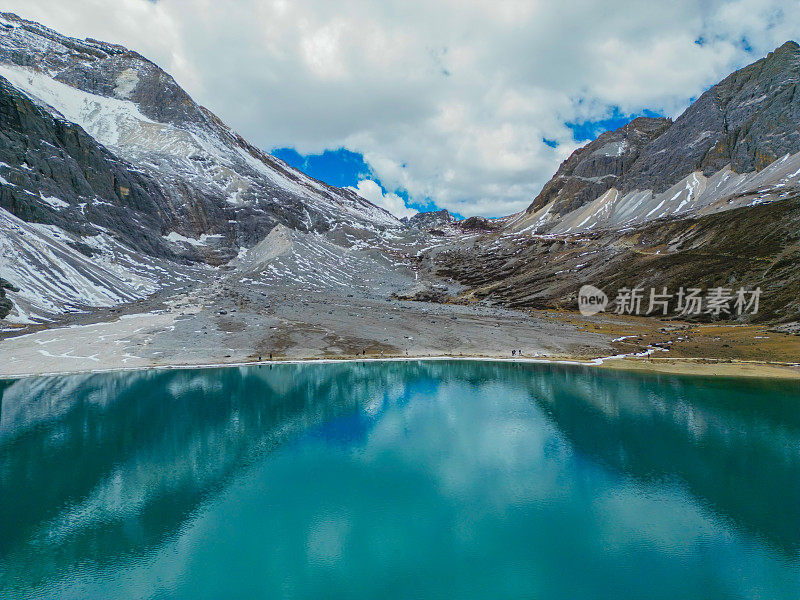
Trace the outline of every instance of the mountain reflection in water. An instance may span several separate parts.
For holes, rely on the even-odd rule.
[[[597,503],[596,479],[637,486],[637,497],[662,488],[684,492],[691,503],[794,568],[800,556],[800,394],[797,383],[644,375],[574,367],[482,362],[402,362],[287,365],[199,370],[147,371],[0,381],[0,596],[59,589],[68,573],[90,566],[95,573],[156,552],[179,539],[206,509],[225,499],[275,452],[325,446],[323,458],[337,448],[389,460],[398,474],[410,469],[419,495],[472,504],[470,519],[486,518],[480,510],[499,511],[507,517],[520,510],[538,510],[560,494]],[[608,500],[609,518],[618,521],[636,507],[632,496],[621,507]],[[781,586],[800,583],[784,576]]]

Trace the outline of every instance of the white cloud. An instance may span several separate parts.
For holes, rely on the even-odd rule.
[[[498,215],[524,209],[575,145],[565,121],[595,120],[609,114],[611,105],[631,114],[647,108],[675,116],[697,95],[733,70],[755,60],[788,39],[800,37],[800,11],[795,0],[680,0],[657,3],[629,0],[601,3],[585,0],[538,1],[534,0],[309,0],[296,2],[251,0],[224,2],[177,0],[72,0],[0,0],[1,6],[72,35],[101,38],[133,48],[167,69],[195,98],[252,141],[265,148],[292,146],[307,154],[341,146],[364,154],[375,174],[388,189],[404,188],[419,202],[431,197],[437,204],[460,213]],[[561,143],[556,150],[543,143],[543,136]]]
[[[366,179],[359,181],[356,187],[349,187],[351,189],[370,202],[387,210],[397,217],[408,217],[412,216],[418,212],[417,210],[407,207],[403,199],[395,193],[384,193],[379,184],[372,180]]]

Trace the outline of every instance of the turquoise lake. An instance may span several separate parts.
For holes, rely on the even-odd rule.
[[[0,598],[211,598],[474,598],[633,599],[800,598],[800,383],[638,374],[571,366],[455,361],[287,365],[197,370],[148,371],[0,381]]]

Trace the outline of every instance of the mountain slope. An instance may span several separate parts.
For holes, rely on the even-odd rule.
[[[794,42],[787,42],[766,57],[732,74],[706,92],[673,122],[666,119],[637,119],[617,130],[603,134],[596,140],[573,153],[526,211],[510,221],[509,227],[516,231],[526,229],[541,233],[574,233],[595,228],[614,228],[642,224],[656,218],[706,214],[788,197],[787,190],[797,187],[800,176],[800,95],[796,92],[800,79],[800,47]]]
[[[716,287],[762,289],[761,303],[757,316],[745,315],[748,320],[792,322],[800,319],[800,196],[781,201],[716,213],[696,218],[664,220],[624,231],[601,230],[576,236],[540,236],[520,235],[454,244],[424,256],[425,269],[438,277],[451,278],[467,286],[466,299],[487,300],[513,308],[544,308],[577,309],[577,291],[586,283],[601,288],[613,301],[619,289],[639,287],[648,295],[651,287],[660,290],[666,286],[673,294],[680,288],[696,287],[706,290]]]
[[[728,76],[704,94],[673,122],[665,119],[637,119],[615,131],[606,133],[572,154],[525,212],[502,220],[502,230],[473,239],[450,238],[449,244],[421,253],[422,269],[432,276],[448,278],[467,286],[462,298],[486,300],[515,308],[536,307],[577,308],[577,292],[584,283],[602,288],[612,300],[620,288],[669,288],[674,292],[681,287],[763,289],[760,313],[737,318],[791,322],[800,321],[800,204],[800,93],[800,46],[789,41],[763,59]]]
[[[191,98],[162,69],[126,48],[92,40],[76,40],[10,14],[0,15],[0,314],[9,311],[8,297],[16,304],[9,318],[16,323],[34,323],[63,314],[136,301],[163,290],[182,291],[195,282],[198,309],[223,317],[237,302],[280,306],[290,312],[312,295],[328,315],[365,298],[374,301],[396,298],[482,300],[514,307],[574,307],[575,292],[584,283],[620,287],[740,285],[765,288],[764,310],[758,318],[787,321],[798,318],[798,199],[800,189],[800,48],[791,42],[712,87],[677,119],[639,118],[574,152],[525,212],[494,221],[477,217],[458,222],[446,210],[399,220],[350,191],[330,187],[295,170],[249,144]]]
[[[114,230],[131,247],[158,256],[173,256],[167,244],[158,234],[165,226],[164,210],[168,208],[168,201],[161,189],[151,177],[116,157],[73,123],[54,117],[12,86],[6,79],[0,77],[0,175],[3,179],[0,189],[0,206],[25,221],[57,226],[78,235],[96,235],[103,228]]]
[[[10,14],[1,14],[7,25],[0,33],[0,71],[14,86],[73,123],[77,124],[114,153],[158,178],[182,218],[171,223],[179,234],[192,238],[204,234],[222,234],[230,244],[251,245],[262,239],[277,222],[303,230],[325,231],[341,223],[368,229],[399,225],[393,216],[349,191],[333,188],[308,177],[247,143],[207,110],[195,103],[168,74],[140,55],[122,47],[93,40],[75,40]]]
[[[345,248],[370,240],[373,244],[387,231],[405,227],[396,217],[347,190],[332,187],[306,176],[249,144],[209,111],[195,103],[168,74],[142,56],[123,47],[94,40],[76,40],[9,13],[0,13],[0,212],[0,234],[6,240],[0,274],[21,288],[18,321],[34,314],[45,316],[64,310],[104,305],[150,292],[185,272],[185,261],[222,265],[259,243],[278,223],[297,231],[323,234]],[[139,272],[135,266],[119,280],[94,278],[96,287],[76,283],[70,292],[60,289],[62,250],[69,251],[69,263],[85,274],[103,270],[98,244],[130,257],[130,265],[160,264],[168,275],[153,273],[149,284],[131,291],[123,282]],[[54,254],[49,250],[35,260],[18,245],[20,231],[36,223],[37,227],[24,233],[41,248],[52,249],[54,238],[62,247]]]
[[[553,214],[565,214],[587,203],[616,185],[622,176],[628,172],[646,146],[666,131],[672,123],[670,119],[640,117],[616,130],[603,133],[598,138],[577,150],[562,164],[553,178],[546,185],[527,210],[527,212],[534,212],[550,204]]]

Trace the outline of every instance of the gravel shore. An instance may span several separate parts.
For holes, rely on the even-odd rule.
[[[708,347],[704,356],[684,356],[678,345],[689,338],[686,326],[665,326],[655,319],[625,319],[609,315],[588,319],[575,314],[546,311],[527,313],[480,305],[454,305],[319,293],[293,297],[290,293],[235,289],[222,282],[120,308],[115,312],[75,315],[56,326],[21,335],[5,332],[0,344],[0,377],[11,378],[35,375],[130,369],[255,364],[270,361],[431,358],[435,357],[568,361],[606,368],[699,375],[800,378],[800,365],[716,356]],[[780,334],[763,335],[734,327],[714,328],[714,341],[722,335],[735,335],[774,341]],[[791,356],[800,340],[797,336],[783,336]]]

